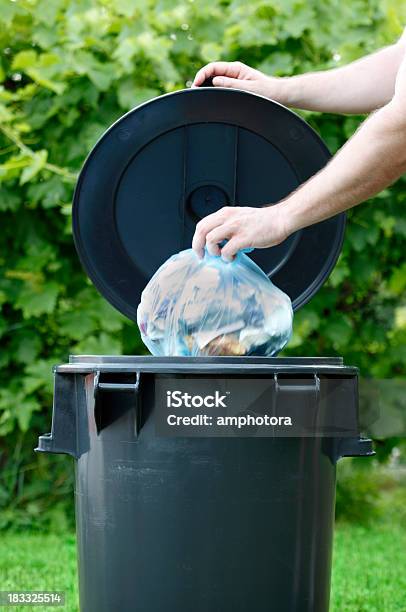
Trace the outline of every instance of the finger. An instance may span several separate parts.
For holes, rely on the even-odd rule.
[[[245,90],[252,90],[253,86],[253,82],[251,81],[241,79],[231,78],[223,76],[216,76],[213,80],[213,87],[220,87],[233,88]]]
[[[196,74],[195,78],[193,82],[192,87],[197,87],[202,85],[207,78],[218,76],[225,76],[233,78],[237,78],[239,76],[241,69],[241,64],[238,62],[228,62],[221,61],[217,62],[212,62],[208,64],[199,70]]]
[[[224,208],[209,215],[203,219],[198,223],[196,227],[195,232],[192,243],[192,248],[201,259],[204,254],[204,249],[206,242],[206,237],[209,232],[223,223],[225,215]]]
[[[235,257],[238,252],[243,249],[250,246],[245,239],[240,236],[236,235],[230,239],[224,246],[221,250],[221,256],[224,261],[231,262]]]
[[[215,69],[216,64],[215,62],[211,62],[199,70],[196,74],[193,82],[192,87],[198,87],[202,85],[204,81],[214,75],[216,68]]]
[[[228,225],[224,224],[211,231],[206,235],[206,243],[207,249],[210,255],[216,256],[220,256],[221,252],[220,244],[225,240],[227,240],[231,238],[233,234],[233,229]]]

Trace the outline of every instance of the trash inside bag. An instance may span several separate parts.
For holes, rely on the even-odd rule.
[[[137,321],[143,342],[154,356],[250,356],[274,356],[285,346],[291,336],[293,314],[290,298],[273,284],[262,270],[245,253],[238,253],[234,261],[227,263],[219,257],[210,256],[206,251],[204,259],[199,259],[191,248],[171,257],[159,268],[143,291],[137,313]]]

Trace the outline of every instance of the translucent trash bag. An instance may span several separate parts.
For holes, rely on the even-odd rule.
[[[143,341],[153,355],[160,356],[214,356],[218,355],[241,356],[255,355],[260,356],[274,356],[286,345],[291,335],[293,315],[290,298],[275,286],[258,266],[245,253],[239,253],[231,263],[207,254],[200,260],[191,248],[171,257],[159,268],[143,291],[137,313],[137,321]]]

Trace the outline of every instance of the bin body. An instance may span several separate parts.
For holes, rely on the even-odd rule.
[[[110,441],[92,440],[91,449],[76,462],[76,505],[81,611],[86,612],[154,612],[246,612],[251,609],[259,612],[328,611],[335,486],[335,467],[321,450],[320,439],[301,438],[283,439],[174,439],[156,443],[148,426],[139,442],[121,441],[119,430]]]
[[[264,380],[273,385],[278,377],[300,377],[301,382],[279,393],[279,406],[299,413],[320,404],[321,392],[314,393],[313,380],[322,380],[321,389],[331,380],[347,380],[342,409],[356,412],[356,370],[337,365],[309,364],[309,360],[220,358],[209,360],[159,360],[152,358],[123,358],[115,363],[73,363],[56,369],[53,431],[40,439],[40,450],[71,453],[75,458],[76,481],[75,488],[81,612],[191,612],[271,612],[324,612],[328,610],[335,496],[335,462],[341,454],[365,454],[365,450],[346,453],[348,442],[324,436],[289,437],[248,435],[162,436],[156,432],[158,409],[157,380],[174,380],[181,386],[198,375],[208,385],[217,386],[220,379],[228,385],[247,385],[255,394],[255,385]]]

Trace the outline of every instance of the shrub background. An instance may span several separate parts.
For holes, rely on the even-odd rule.
[[[143,351],[135,326],[112,309],[95,291],[80,267],[71,238],[71,198],[77,172],[95,141],[114,120],[137,104],[156,95],[185,87],[202,64],[215,59],[240,60],[274,75],[287,75],[344,64],[398,38],[406,21],[406,5],[395,0],[233,0],[136,0],[0,0],[0,333],[1,343],[0,366],[0,527],[65,527],[71,516],[71,461],[65,457],[33,455],[37,435],[50,430],[52,397],[51,366],[67,359],[69,353],[137,353]],[[286,353],[293,355],[343,355],[347,363],[360,365],[362,375],[380,378],[401,377],[406,371],[406,261],[405,179],[350,214],[343,253],[325,288],[296,315],[294,336]],[[362,118],[303,113],[334,151],[354,132]],[[379,446],[383,458],[398,441],[390,439]],[[339,492],[345,516],[345,481]]]

